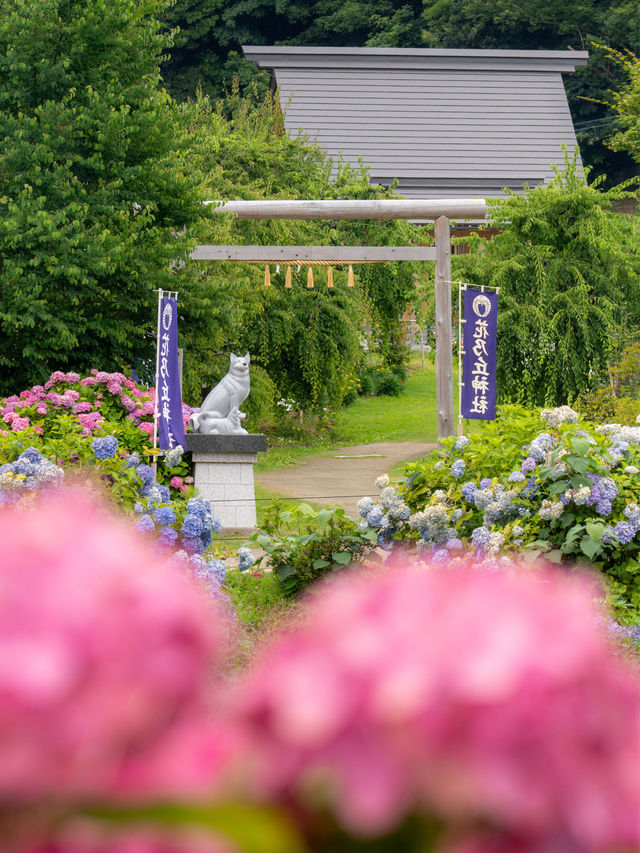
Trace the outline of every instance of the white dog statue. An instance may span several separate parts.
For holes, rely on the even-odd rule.
[[[247,434],[246,430],[242,427],[241,422],[246,416],[239,408],[249,394],[250,388],[249,366],[251,361],[249,352],[243,358],[231,353],[229,371],[211,391],[204,400],[199,410],[194,411],[189,419],[193,432],[203,434]]]

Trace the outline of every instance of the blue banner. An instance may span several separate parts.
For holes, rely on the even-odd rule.
[[[162,296],[160,303],[160,317],[158,343],[158,373],[156,380],[157,410],[159,414],[158,423],[158,446],[162,449],[168,450],[180,445],[184,448],[186,443],[182,409],[178,353],[178,328],[177,297]]]
[[[496,416],[496,355],[497,333],[498,293],[492,292],[484,292],[478,289],[466,288],[464,296],[464,320],[462,378],[461,413],[463,418],[493,420]]]

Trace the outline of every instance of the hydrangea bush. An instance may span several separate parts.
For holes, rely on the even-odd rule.
[[[208,502],[195,497],[182,448],[178,447],[164,454],[152,449],[154,389],[143,389],[122,374],[94,371],[87,377],[57,371],[45,384],[0,401],[0,415],[7,428],[0,430],[0,503],[28,504],[39,492],[60,484],[64,478],[81,480],[88,484],[97,480],[119,507],[134,514],[137,528],[157,541],[158,545],[170,549],[180,549],[187,558],[204,553],[220,530],[220,522],[213,517]],[[202,567],[197,559],[190,570],[202,576]],[[192,410],[183,404],[185,424]],[[152,464],[154,457],[157,461],[155,472]]]
[[[384,477],[377,483],[381,490],[378,502],[366,497],[359,503],[364,528],[377,530],[379,545],[390,550],[396,543],[410,543],[437,561],[470,549],[478,559],[506,559],[520,553],[528,560],[542,555],[554,562],[587,562],[605,573],[613,600],[625,620],[637,621],[640,596],[640,426],[596,425],[580,420],[576,412],[565,406],[535,415],[511,406],[501,411],[499,419],[467,437],[446,439],[426,460],[405,466],[406,481],[395,487]]]

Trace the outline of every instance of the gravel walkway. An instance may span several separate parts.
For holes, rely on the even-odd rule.
[[[264,488],[291,497],[300,498],[324,504],[336,504],[342,506],[351,514],[357,513],[357,501],[364,495],[376,496],[378,492],[375,486],[376,478],[390,471],[397,463],[419,459],[437,447],[437,443],[393,442],[380,442],[371,444],[335,448],[323,456],[310,456],[298,466],[255,474],[255,481]]]

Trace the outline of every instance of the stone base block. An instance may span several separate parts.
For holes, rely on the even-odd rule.
[[[220,520],[223,528],[253,528],[256,523],[256,512],[253,465],[257,460],[257,453],[266,451],[266,437],[260,435],[210,436],[194,434],[186,437],[186,449],[193,452],[195,486],[202,498],[210,501],[213,514]]]

